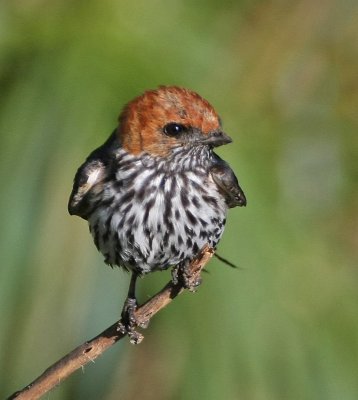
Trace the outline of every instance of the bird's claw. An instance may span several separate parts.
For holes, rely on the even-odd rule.
[[[190,266],[186,263],[183,263],[178,265],[172,269],[172,281],[175,285],[180,284],[185,288],[192,292],[195,292],[202,281],[200,275],[195,274],[191,273],[190,269],[187,267]]]
[[[137,309],[137,302],[135,298],[128,297],[125,302],[122,311],[121,315],[121,319],[118,324],[117,330],[123,334],[127,334],[129,336],[131,344],[139,344],[145,337],[135,329],[139,325],[140,325],[136,318],[135,313]]]

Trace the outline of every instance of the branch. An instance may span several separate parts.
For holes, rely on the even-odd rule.
[[[7,399],[28,400],[37,399],[59,384],[74,372],[99,356],[111,346],[126,336],[128,333],[123,333],[119,330],[120,320],[106,329],[97,336],[79,346],[48,368],[40,376],[27,386],[21,390],[14,393]],[[153,316],[166,306],[187,287],[192,288],[196,287],[200,282],[200,273],[215,252],[207,244],[190,264],[185,272],[185,285],[181,282],[176,283],[170,282],[159,292],[137,309],[135,313],[137,327],[146,327]],[[144,338],[141,334],[138,343]]]

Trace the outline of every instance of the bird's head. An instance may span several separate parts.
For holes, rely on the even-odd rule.
[[[231,138],[222,131],[220,119],[212,106],[198,94],[190,90],[174,86],[162,86],[155,90],[147,91],[127,104],[119,118],[118,134],[121,145],[127,151],[135,155],[144,152],[154,156],[167,156],[172,149],[183,146],[208,146],[215,147],[232,142]]]

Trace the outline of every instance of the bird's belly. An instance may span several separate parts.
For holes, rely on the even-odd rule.
[[[116,201],[109,207],[98,208],[89,219],[90,227],[95,243],[104,256],[107,264],[122,266],[129,269],[137,271],[142,274],[157,270],[162,270],[174,265],[193,259],[205,244],[215,247],[220,239],[225,225],[227,208],[220,194],[213,188],[205,187],[201,190],[190,186],[182,189],[179,182],[175,184],[165,182],[156,189],[150,188],[139,196],[137,192],[128,200],[125,194],[116,197]]]

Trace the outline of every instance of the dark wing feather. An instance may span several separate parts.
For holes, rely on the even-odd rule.
[[[100,190],[103,184],[109,176],[114,155],[113,154],[113,150],[119,146],[116,132],[115,130],[105,143],[90,154],[86,160],[80,167],[75,175],[74,182],[68,205],[68,210],[71,215],[77,215],[87,220],[92,211],[93,203],[90,198],[94,191]]]
[[[224,197],[227,204],[230,209],[237,206],[246,206],[247,203],[245,195],[243,191],[239,185],[237,178],[232,170],[226,162],[216,155],[216,159],[210,169],[210,173],[214,181],[218,187],[219,191]]]

